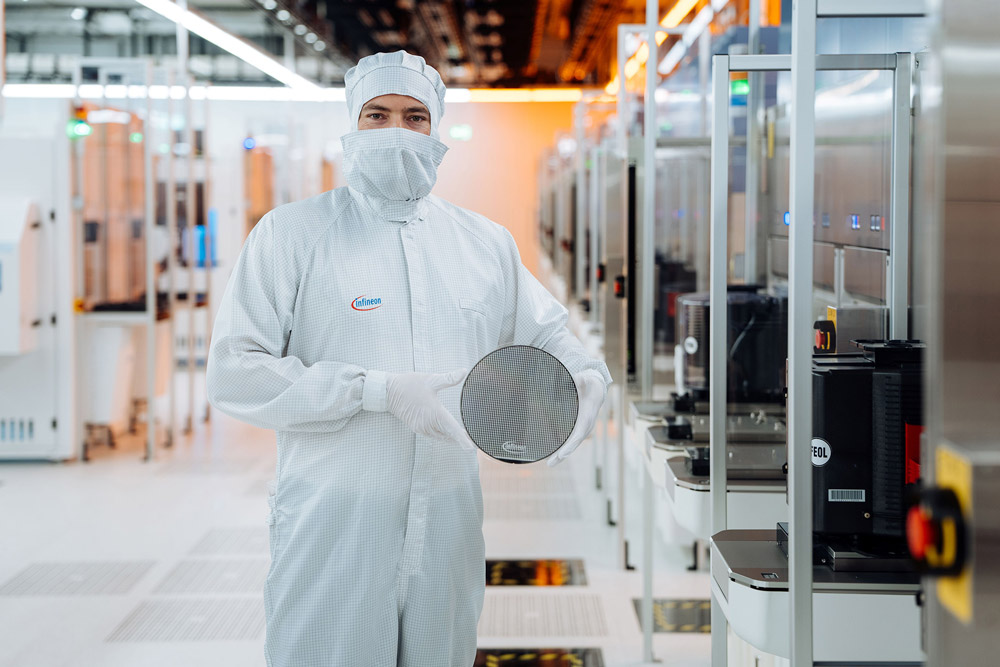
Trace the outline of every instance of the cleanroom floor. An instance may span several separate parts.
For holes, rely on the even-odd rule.
[[[274,435],[216,415],[170,449],[160,448],[154,462],[143,462],[140,438],[125,438],[114,451],[98,447],[89,463],[0,463],[0,667],[250,667],[263,664],[263,615],[261,589],[267,568],[266,485],[274,472]],[[587,585],[558,587],[488,586],[478,640],[482,648],[539,649],[599,648],[605,665],[641,665],[642,637],[632,600],[641,594],[640,574],[619,569],[616,529],[607,524],[604,494],[595,489],[591,443],[586,444],[562,466],[507,466],[483,458],[481,469],[486,509],[485,533],[488,559],[583,559]],[[655,594],[664,598],[708,598],[707,574],[686,572],[691,550],[658,543]],[[701,633],[663,633],[654,635],[655,657],[665,665],[709,665],[709,635]],[[485,661],[492,665],[517,664],[511,654]],[[632,526],[638,526],[637,507],[626,515]]]

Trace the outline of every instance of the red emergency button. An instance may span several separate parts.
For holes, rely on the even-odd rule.
[[[955,492],[948,488],[930,488],[921,491],[919,502],[909,509],[906,522],[907,542],[912,557],[926,574],[941,576],[954,576],[960,574],[965,567],[967,534],[963,514]]]
[[[907,517],[906,528],[908,545],[912,557],[921,562],[925,559],[928,546],[936,544],[937,539],[932,521],[919,505],[910,508]]]

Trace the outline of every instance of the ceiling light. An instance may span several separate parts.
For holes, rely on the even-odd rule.
[[[296,88],[319,89],[317,85],[280,64],[273,57],[247,42],[221,28],[195,12],[182,8],[170,0],[136,0],[142,5],[174,22],[281,82]]]
[[[299,24],[294,27],[295,34],[299,36],[303,36],[307,31],[306,25]]]
[[[72,9],[70,15],[73,20],[79,21],[85,19],[87,15],[87,9],[81,7],[77,7]]]
[[[326,47],[325,43],[322,41],[317,41],[313,46],[316,51],[323,51]]]
[[[664,27],[671,28],[677,27],[692,9],[698,4],[698,0],[678,0],[668,13],[662,20],[660,24]]]
[[[263,0],[263,7],[269,11],[273,11],[277,6],[276,0]]]
[[[281,22],[287,21],[290,17],[290,12],[284,9],[280,9],[276,14],[276,16]]]
[[[313,33],[309,33],[305,35],[305,40],[307,43],[312,44],[316,42],[317,40],[317,36]]]

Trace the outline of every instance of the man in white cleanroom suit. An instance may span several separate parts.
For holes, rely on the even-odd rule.
[[[398,52],[365,57],[345,77],[348,108],[356,128],[343,137],[345,187],[275,209],[262,218],[246,240],[219,309],[208,364],[208,393],[213,406],[234,417],[277,432],[277,468],[269,515],[271,560],[265,591],[267,664],[271,667],[471,667],[485,584],[482,501],[476,452],[456,417],[464,372],[496,347],[517,343],[543,347],[562,361],[573,374],[581,396],[577,428],[549,463],[563,459],[589,434],[611,379],[604,364],[587,356],[576,338],[565,329],[567,313],[521,264],[516,244],[505,228],[429,194],[447,148],[437,139],[445,88],[437,72],[418,57]]]

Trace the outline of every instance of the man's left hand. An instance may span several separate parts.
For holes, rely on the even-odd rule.
[[[576,449],[589,435],[593,429],[606,395],[606,386],[599,374],[587,370],[574,376],[578,394],[578,415],[574,428],[564,444],[548,459],[547,465],[552,468],[573,453]]]

